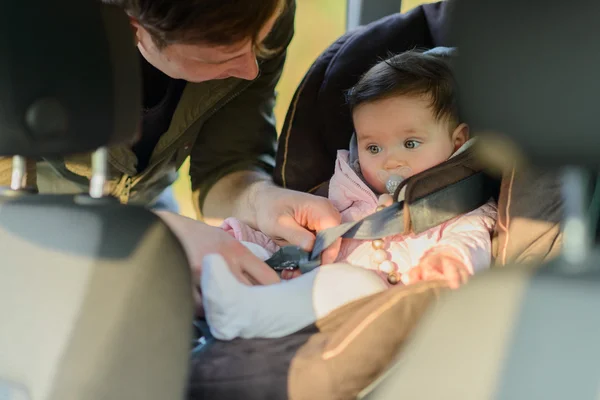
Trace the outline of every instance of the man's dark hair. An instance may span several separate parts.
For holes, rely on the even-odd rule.
[[[122,8],[130,17],[134,19],[150,33],[156,45],[160,48],[176,43],[222,45],[231,45],[246,39],[252,39],[259,53],[264,50],[258,42],[258,36],[260,31],[271,17],[282,12],[285,5],[285,0],[100,0],[106,4],[111,4]]]
[[[365,73],[354,87],[347,92],[347,100],[352,111],[361,104],[375,101],[394,96],[429,96],[434,114],[437,119],[447,118],[457,123],[459,118],[455,92],[455,81],[449,65],[443,55],[430,54],[415,50],[410,50],[378,63]]]

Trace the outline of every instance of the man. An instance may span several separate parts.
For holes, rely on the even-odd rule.
[[[110,180],[106,189],[124,203],[142,204],[155,208],[164,207],[165,192],[176,179],[176,172],[186,158],[191,157],[190,173],[195,204],[199,215],[220,218],[234,216],[275,238],[311,249],[314,239],[312,232],[339,224],[339,215],[325,199],[276,187],[271,180],[276,140],[273,113],[276,85],[281,75],[287,48],[293,36],[295,0],[230,0],[225,5],[218,0],[101,0],[105,3],[122,8],[130,18],[140,56],[143,76],[143,112],[140,138],[134,145],[110,149]],[[278,281],[277,275],[231,237],[220,230],[169,211],[157,211],[180,239],[187,253],[197,282],[203,256],[210,252],[222,253],[238,278],[245,283],[269,284]],[[86,190],[91,171],[89,154],[57,158],[28,165],[28,183],[36,183],[41,192],[74,192]],[[10,160],[4,159],[0,168],[0,179],[9,176]],[[335,253],[334,248],[326,257],[330,262]]]

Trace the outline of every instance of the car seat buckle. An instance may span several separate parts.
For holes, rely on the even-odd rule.
[[[320,265],[320,257],[311,261],[311,253],[308,252],[297,246],[284,246],[264,262],[277,272],[279,273],[285,270],[295,270],[299,269],[303,274],[309,272]]]

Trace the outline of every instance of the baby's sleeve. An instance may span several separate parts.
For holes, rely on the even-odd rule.
[[[451,251],[458,255],[464,262],[471,274],[487,268],[491,265],[492,257],[492,252],[491,237],[497,218],[497,207],[495,202],[491,201],[481,207],[469,213],[448,222],[442,225],[438,242],[430,252],[426,253],[442,251]]]
[[[281,248],[268,236],[262,232],[255,230],[249,226],[235,218],[227,218],[221,226],[221,229],[228,233],[238,240],[256,244],[267,250],[271,255]]]

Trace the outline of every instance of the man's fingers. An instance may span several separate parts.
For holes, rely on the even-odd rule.
[[[330,201],[326,199],[318,199],[319,201],[314,203],[311,208],[311,210],[306,217],[306,227],[314,231],[318,232],[338,226],[341,222],[341,214],[335,209]],[[335,262],[339,253],[341,242],[341,238],[340,238],[322,252],[322,264],[329,264]]]
[[[272,238],[273,241],[280,247],[284,247],[290,245],[290,243],[286,240],[279,238]]]
[[[323,251],[321,263],[324,265],[327,264],[331,264],[335,262],[339,253],[341,245],[342,240],[343,239],[339,238],[333,244]]]
[[[338,226],[341,222],[341,215],[333,206],[329,201],[326,201],[324,206],[321,208],[315,209],[315,212],[309,218],[307,225],[309,228],[315,231],[319,231],[327,229]]]
[[[302,203],[290,206],[284,213],[280,213],[276,219],[267,224],[264,230],[268,235],[275,239],[276,243],[281,246],[288,244],[294,245],[299,247],[306,251],[312,251],[315,241],[315,236],[314,232],[317,232],[340,225],[341,219],[341,215],[333,206],[329,200],[311,195],[297,193],[303,199]],[[337,257],[342,240],[338,240],[322,253],[322,263],[333,263]]]
[[[294,245],[298,246],[307,251],[311,251],[315,240],[315,235],[303,227],[291,216],[285,215],[278,220],[278,230],[275,235]]]
[[[242,270],[242,274],[248,281],[250,286],[256,286],[261,284],[250,275],[247,273],[243,271]]]
[[[280,282],[280,279],[276,272],[265,263],[253,255],[249,254],[238,261],[238,265],[241,267],[243,274],[247,274],[255,284],[264,285],[268,285]],[[244,276],[244,278],[251,286],[252,282],[248,278]]]
[[[226,259],[227,266],[222,266],[228,268],[238,281],[246,285],[251,286],[253,285],[249,277],[245,275],[244,270],[241,266],[243,261],[234,260],[230,259]]]
[[[286,280],[290,280],[298,277],[301,276],[301,272],[298,270],[283,270],[281,274],[281,279]]]

